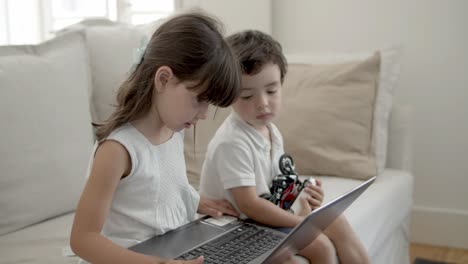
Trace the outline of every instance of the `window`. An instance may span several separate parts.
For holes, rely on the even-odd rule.
[[[53,37],[57,31],[72,24],[91,18],[108,19],[121,22],[135,24],[147,23],[167,16],[174,12],[176,8],[176,4],[182,0],[0,0],[0,45],[17,44],[34,44]]]
[[[130,21],[126,21],[135,24],[142,24],[150,22],[167,16],[173,12],[175,8],[175,4],[174,1],[160,0],[150,0],[152,1],[144,0],[128,0],[127,10],[120,9],[124,12],[130,12]]]
[[[41,40],[41,32],[39,16],[37,10],[39,10],[39,2],[36,0],[0,0],[0,40],[0,44],[10,44],[36,43]]]
[[[72,24],[77,23],[82,20],[86,18],[110,18],[108,6],[108,0],[52,0],[50,1],[51,11],[51,21],[52,23],[50,27],[52,31],[56,31],[61,29]]]

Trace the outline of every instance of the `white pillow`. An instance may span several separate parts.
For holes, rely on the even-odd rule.
[[[382,173],[386,165],[388,130],[389,115],[392,107],[393,93],[399,74],[400,68],[401,46],[393,46],[379,50],[381,56],[381,60],[379,82],[377,94],[373,131],[376,141],[376,145],[377,173]],[[299,53],[286,55],[288,63],[319,64],[330,64],[347,62],[359,60],[365,60],[373,56],[376,51],[353,53],[337,53],[333,52],[325,53]]]
[[[67,34],[37,46],[10,46],[0,47],[0,114],[1,126],[0,149],[0,166],[2,170],[0,178],[0,235],[4,234],[55,216],[74,210],[84,184],[84,176],[93,142],[88,93],[91,87],[91,83],[87,52],[83,34]]]
[[[93,122],[100,123],[106,120],[114,110],[117,90],[128,75],[134,63],[134,51],[139,48],[144,37],[150,38],[153,33],[163,20],[159,20],[146,24],[136,26],[118,23],[106,22],[93,23],[87,20],[64,29],[65,32],[74,31],[82,32],[86,37],[87,46],[89,51],[93,86],[91,94],[91,109]]]
[[[90,27],[85,29],[87,45],[89,49],[93,84],[92,97],[92,104],[93,122],[100,123],[106,120],[114,110],[116,102],[116,96],[118,88],[126,78],[133,64],[133,53],[135,49],[139,47],[141,40],[144,36],[143,32],[139,31],[132,27],[119,25],[111,27],[105,26]]]

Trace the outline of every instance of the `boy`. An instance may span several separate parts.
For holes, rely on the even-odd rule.
[[[315,185],[308,185],[305,189],[307,195],[301,200],[302,208],[296,215],[284,210],[258,195],[268,193],[273,177],[280,174],[278,162],[280,157],[284,153],[282,136],[277,128],[272,122],[281,109],[281,89],[287,69],[287,63],[282,52],[281,45],[270,36],[258,31],[246,31],[229,36],[227,40],[238,57],[242,70],[242,79],[240,96],[233,105],[233,111],[219,128],[209,145],[201,175],[200,193],[214,199],[227,198],[235,207],[243,217],[247,217],[263,224],[289,230],[295,226],[314,209],[319,207],[324,199],[320,181]],[[340,216],[326,231],[299,253],[313,263],[336,263],[336,254],[341,263],[369,263],[367,253],[344,216]]]

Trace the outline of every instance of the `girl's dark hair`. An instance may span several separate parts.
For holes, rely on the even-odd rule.
[[[242,73],[250,75],[253,75],[261,71],[263,66],[268,63],[273,63],[279,66],[281,77],[281,82],[283,82],[287,71],[287,62],[283,54],[281,45],[269,35],[257,30],[247,30],[232,35],[227,38],[227,42],[230,44],[238,58],[241,65]]]
[[[198,101],[206,101],[217,106],[226,107],[232,104],[238,95],[240,87],[240,68],[239,63],[232,50],[222,36],[222,24],[214,18],[200,12],[193,12],[172,17],[160,26],[154,33],[149,41],[142,59],[135,69],[118,89],[116,110],[105,123],[99,126],[96,132],[98,140],[105,139],[112,131],[128,122],[135,120],[146,114],[151,109],[154,87],[154,76],[159,67],[164,66],[170,67],[177,78],[181,81],[195,81],[196,85],[188,88],[197,93]]]

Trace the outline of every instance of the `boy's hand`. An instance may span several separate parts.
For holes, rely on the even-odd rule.
[[[305,217],[311,213],[312,209],[308,201],[308,196],[301,196],[303,197],[298,197],[300,204],[301,204],[300,209],[296,214],[299,216]]]
[[[211,199],[201,196],[200,195],[200,200],[198,209],[197,213],[209,215],[213,217],[219,217],[225,214],[231,215],[237,217],[240,215],[238,213],[230,203],[230,202],[224,199],[217,200]]]
[[[317,185],[309,184],[305,187],[303,191],[305,191],[308,195],[304,197],[306,198],[311,210],[314,210],[320,207],[323,201],[324,193],[323,194],[322,184],[320,180],[316,179],[316,184]]]

